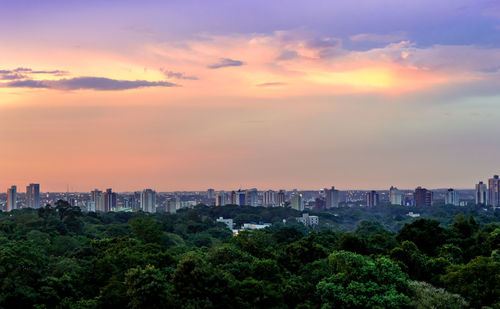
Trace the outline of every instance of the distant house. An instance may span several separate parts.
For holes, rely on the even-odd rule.
[[[216,222],[220,222],[226,224],[228,228],[232,230],[234,225],[233,220],[234,219],[225,219],[222,217],[218,217],[220,218],[216,219]]]
[[[309,214],[307,212],[300,217],[296,218],[297,222],[301,223],[307,226],[315,226],[319,225],[319,217],[317,216],[309,216]]]

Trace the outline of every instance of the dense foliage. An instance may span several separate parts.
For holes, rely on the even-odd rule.
[[[59,200],[53,208],[49,206],[36,210],[25,209],[0,214],[0,308],[287,308],[480,308],[484,306],[500,309],[500,226],[494,217],[482,217],[479,224],[474,217],[458,213],[451,220],[444,214],[440,221],[425,219],[409,221],[396,233],[389,230],[384,222],[362,221],[349,232],[323,227],[311,229],[293,222],[292,218],[301,214],[286,208],[271,209],[243,207],[200,207],[177,214],[115,213],[82,213],[79,209]],[[218,216],[233,217],[236,222],[263,221],[276,223],[270,228],[254,231],[242,231],[236,237],[224,224],[213,221]],[[338,216],[326,213],[320,216],[332,225]]]

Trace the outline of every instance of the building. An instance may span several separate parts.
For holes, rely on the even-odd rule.
[[[403,196],[400,190],[399,190],[395,187],[391,186],[389,192],[389,197],[391,205],[402,205],[403,201]]]
[[[227,197],[225,192],[223,191],[218,191],[215,198],[215,205],[218,206],[223,206],[227,204]]]
[[[222,217],[218,217],[220,218],[216,219],[216,222],[220,222],[226,224],[228,228],[232,230],[234,226],[233,219],[225,219]]]
[[[105,212],[107,211],[105,207],[104,200],[104,196],[102,191],[95,189],[95,190],[91,192],[91,201],[94,202],[95,202],[95,211],[98,212]]]
[[[181,201],[179,197],[176,196],[172,198],[166,200],[166,211],[170,213],[176,213],[176,211],[182,208]]]
[[[367,206],[370,207],[380,206],[379,198],[379,194],[375,191],[371,190],[373,191],[368,191],[366,194]]]
[[[111,188],[107,188],[103,195],[104,205],[104,212],[108,212],[116,209],[117,204],[117,200],[116,193],[112,192],[112,190]]]
[[[246,192],[240,189],[236,192],[235,193],[235,203],[233,204],[237,205],[242,206],[246,205]]]
[[[308,215],[310,214],[306,213],[301,215],[303,216],[301,217],[296,218],[297,222],[301,223],[307,226],[315,226],[319,225],[319,217],[317,216],[310,216]]]
[[[244,223],[243,225],[243,229],[248,230],[250,230],[263,229],[271,226],[271,223],[263,223],[259,224],[251,223]]]
[[[214,189],[208,189],[207,192],[207,198],[210,199],[215,199],[216,194]]]
[[[142,191],[140,203],[141,203],[141,209],[145,212],[154,213],[156,210],[156,193],[154,190],[150,189],[146,189]]]
[[[496,207],[500,206],[500,180],[498,175],[494,175],[493,178],[488,179],[488,205],[490,205],[494,207]]]
[[[414,196],[415,202],[415,206],[432,206],[433,200],[433,195],[432,191],[426,189],[419,186],[415,190]]]
[[[252,206],[259,206],[259,201],[258,190],[254,188],[252,189],[246,190],[246,196],[245,194],[246,203],[247,205]]]
[[[268,190],[264,192],[263,197],[263,205],[269,207],[276,206],[277,202],[276,201],[277,194],[276,196],[276,191],[272,190]]]
[[[333,185],[330,190],[326,188],[324,189],[325,199],[326,208],[328,209],[333,208],[338,208],[339,206],[339,193],[338,189],[337,191]]]
[[[286,201],[286,191],[284,190],[279,190],[278,194],[277,192],[276,202],[277,206],[284,206]]]
[[[95,212],[96,210],[96,203],[93,201],[87,201],[87,211],[90,212]]]
[[[38,184],[29,184],[26,188],[26,207],[31,208],[39,208],[40,206],[40,185]]]
[[[325,199],[321,197],[317,197],[315,200],[314,209],[319,210],[324,210],[326,206],[326,204]]]
[[[447,190],[445,194],[445,203],[446,205],[450,205],[459,206],[460,204],[457,191],[455,191],[455,190],[451,188]]]
[[[303,211],[304,209],[304,203],[303,199],[302,194],[296,193],[291,196],[291,200],[290,207],[299,211]]]
[[[475,185],[475,204],[480,205],[480,204],[484,205],[488,205],[488,194],[487,185],[480,181],[479,183]]]
[[[7,211],[11,211],[12,210],[17,209],[17,186],[13,186],[7,190]]]

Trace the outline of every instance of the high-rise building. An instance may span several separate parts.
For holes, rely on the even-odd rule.
[[[314,209],[319,210],[324,210],[325,208],[326,203],[324,198],[320,197],[317,197],[315,200],[315,202]]]
[[[39,208],[40,206],[40,185],[38,184],[28,184],[30,185],[26,187],[26,206],[29,208]]]
[[[379,206],[379,194],[375,191],[369,191],[366,193],[367,205],[368,207],[372,207]]]
[[[258,190],[254,188],[252,189],[246,190],[246,196],[245,194],[246,203],[247,205],[252,206],[259,206],[259,201]]]
[[[235,203],[233,204],[237,205],[242,206],[246,205],[246,192],[243,190],[239,189],[239,190],[235,192]]]
[[[488,204],[494,207],[496,207],[500,206],[500,179],[498,175],[494,175],[493,178],[488,179]]]
[[[103,196],[104,202],[104,212],[108,212],[113,210],[115,209],[117,204],[117,200],[116,193],[112,192],[112,189],[108,188],[110,189],[106,189]]]
[[[99,190],[95,189],[95,190],[91,192],[91,201],[95,202],[95,211],[98,212],[105,212],[107,211],[105,207],[104,198],[103,192]]]
[[[146,189],[142,191],[141,196],[141,209],[145,212],[147,212],[152,213],[156,211],[156,193],[154,190],[150,189]]]
[[[7,190],[7,211],[11,211],[12,210],[17,209],[17,186],[13,186]]]
[[[433,192],[419,186],[415,190],[414,196],[415,200],[415,206],[432,206],[433,200]]]
[[[297,210],[302,211],[304,210],[304,203],[303,199],[302,194],[296,193],[294,194],[292,194],[291,199],[290,207]]]
[[[276,206],[276,191],[272,190],[268,190],[264,192],[263,198],[263,202],[264,206],[273,207],[271,206]]]
[[[180,204],[178,207],[177,203],[179,201],[179,205],[180,203],[179,199],[177,198],[173,198],[171,199],[166,200],[166,211],[169,213],[176,213],[176,211],[178,208],[179,207],[180,208]]]
[[[227,204],[227,197],[225,192],[223,191],[218,191],[216,195],[216,206],[223,206]]]
[[[336,187],[332,186],[331,189],[329,189],[325,188],[324,190],[326,207],[327,209],[332,208],[338,208],[339,206],[339,191],[334,188]]]
[[[389,192],[390,197],[390,201],[391,205],[402,205],[403,200],[401,191],[399,190],[395,187],[391,186]]]
[[[460,204],[457,191],[455,191],[455,190],[451,188],[447,190],[445,194],[445,203],[446,205],[450,205],[459,206]]]
[[[87,201],[87,211],[90,212],[95,212],[96,210],[96,203],[93,201]]]
[[[230,204],[235,205],[237,205],[237,196],[236,191],[233,190],[230,195]]]
[[[216,195],[215,190],[213,189],[208,189],[207,192],[207,198],[210,199],[215,199]]]
[[[284,206],[286,201],[286,191],[284,190],[279,190],[279,192],[277,194],[276,200],[276,204],[279,206]]]
[[[479,183],[475,185],[475,202],[478,206],[480,204],[484,205],[488,205],[488,194],[487,185],[480,181]]]

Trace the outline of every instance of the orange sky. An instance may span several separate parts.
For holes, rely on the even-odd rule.
[[[31,182],[41,183],[41,191],[65,191],[67,186],[76,191],[110,187],[117,191],[136,190],[147,187],[163,191],[200,189],[269,188],[295,188],[316,189],[333,185],[342,189],[354,188],[381,189],[394,185],[411,188],[417,185],[432,187],[472,187],[474,183],[495,173],[495,166],[483,162],[495,162],[500,145],[486,137],[493,132],[499,132],[498,73],[485,69],[485,64],[500,63],[499,48],[482,48],[473,44],[417,45],[403,31],[388,35],[362,34],[351,36],[351,42],[300,28],[259,33],[210,31],[168,40],[144,33],[135,41],[131,35],[116,39],[116,45],[88,41],[90,32],[80,38],[60,33],[47,40],[12,37],[0,46],[0,137],[0,188],[14,184],[22,187]],[[345,45],[366,41],[372,45],[375,40],[386,40],[368,48],[350,48]]]

